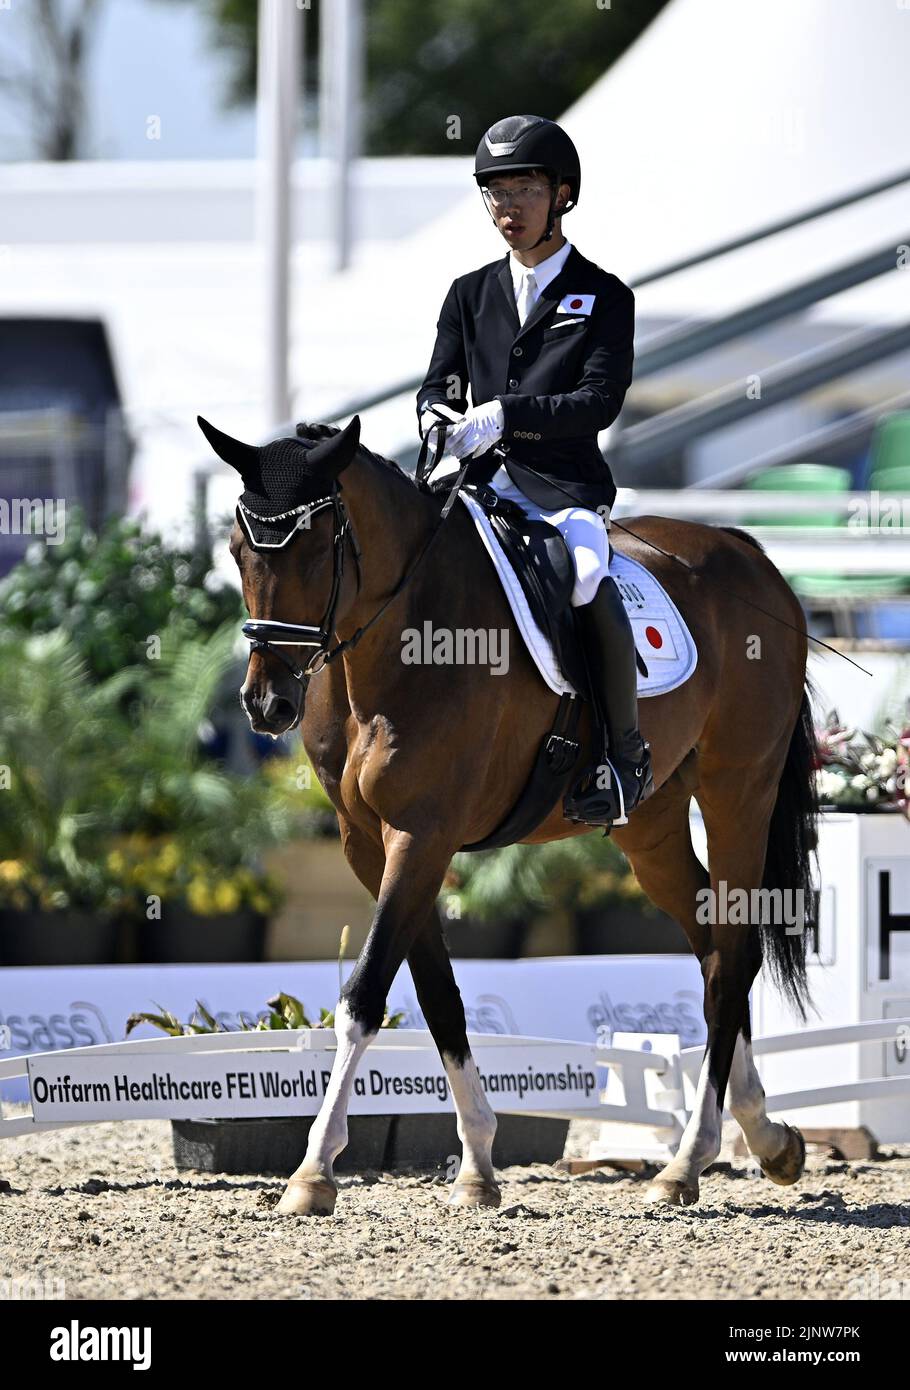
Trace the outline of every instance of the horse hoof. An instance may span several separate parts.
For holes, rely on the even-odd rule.
[[[686,1206],[694,1204],[698,1200],[699,1194],[698,1184],[670,1179],[663,1179],[658,1177],[649,1186],[645,1194],[645,1203],[651,1205]]]
[[[471,1180],[455,1183],[448,1199],[448,1205],[470,1208],[498,1208],[501,1202],[501,1191],[494,1181]]]
[[[281,1215],[316,1216],[332,1215],[337,1197],[337,1190],[333,1183],[321,1177],[291,1177],[274,1213]]]
[[[777,1185],[792,1185],[802,1176],[805,1166],[806,1148],[803,1136],[799,1129],[782,1122],[789,1135],[781,1153],[770,1159],[759,1159],[762,1173]]]

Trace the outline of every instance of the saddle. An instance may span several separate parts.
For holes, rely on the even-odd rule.
[[[498,848],[526,838],[545,819],[566,791],[579,758],[580,744],[576,736],[581,698],[591,698],[587,670],[570,600],[575,581],[573,561],[561,533],[548,523],[530,518],[518,504],[500,497],[486,484],[464,483],[461,489],[471,495],[487,513],[496,536],[525,593],[534,619],[550,640],[561,667],[577,694],[562,694],[553,726],[542,744],[530,776],[516,804],[497,828],[483,840],[460,846],[463,852]]]
[[[481,840],[460,846],[464,853],[503,847],[524,840],[543,822],[566,793],[580,758],[580,742],[576,736],[581,700],[590,698],[590,684],[582,645],[570,600],[575,581],[573,560],[561,532],[548,523],[528,517],[520,505],[499,496],[488,484],[466,481],[466,464],[457,478],[444,508],[449,508],[459,490],[469,494],[485,510],[500,546],[519,580],[536,623],[550,641],[562,671],[575,690],[561,695],[553,726],[541,744],[529,778],[515,805],[495,830]],[[429,459],[429,432],[424,436],[416,469],[417,486],[433,491],[427,480],[443,452],[446,430],[444,425],[438,432],[434,461]]]

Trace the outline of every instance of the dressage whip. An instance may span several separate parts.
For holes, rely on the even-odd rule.
[[[754,601],[734,591],[730,590],[725,587],[725,592],[777,622],[840,657],[867,675],[872,677],[872,673],[844,653],[821,639],[772,613]],[[674,561],[703,581],[706,577],[697,568],[673,552],[668,552],[655,543],[641,536],[611,517],[610,526],[614,526],[666,558]],[[550,477],[546,477],[526,463],[519,463],[520,467],[533,474],[565,495],[577,506],[579,501],[574,496]],[[492,449],[504,459],[508,459],[507,451],[499,444]]]

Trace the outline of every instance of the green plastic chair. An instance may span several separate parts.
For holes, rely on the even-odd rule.
[[[900,575],[855,575],[848,578],[837,573],[804,575],[796,574],[787,576],[791,585],[800,597],[824,602],[831,600],[848,588],[852,594],[869,600],[893,598],[907,592],[908,580]],[[807,462],[765,469],[745,482],[746,488],[757,491],[778,491],[843,493],[850,489],[852,480],[850,470],[828,465]],[[812,514],[764,515],[750,518],[752,524],[822,528],[841,527],[845,522],[845,517],[837,512]],[[905,474],[910,483],[910,467]]]
[[[764,491],[830,493],[843,493],[850,489],[851,475],[848,469],[817,463],[803,462],[767,468],[745,480],[745,489],[759,492]],[[770,515],[756,513],[747,519],[756,525],[832,527],[843,524],[843,517],[836,511],[831,513]]]
[[[903,467],[910,468],[910,411],[902,411],[886,416],[877,423],[872,442],[870,464],[870,476],[895,467]]]
[[[880,493],[898,497],[905,496],[910,497],[910,462],[903,464],[893,464],[880,469],[876,469],[870,474],[868,486],[870,490],[877,489]]]

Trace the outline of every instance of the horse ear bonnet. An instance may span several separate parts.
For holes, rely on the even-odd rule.
[[[240,473],[245,487],[238,504],[238,517],[253,545],[268,548],[282,547],[302,527],[307,525],[315,504],[326,501],[336,489],[336,479],[353,457],[359,444],[360,417],[354,416],[346,428],[319,442],[298,438],[281,438],[260,446],[249,445],[225,435],[201,417],[197,417],[199,425],[216,454]]]

